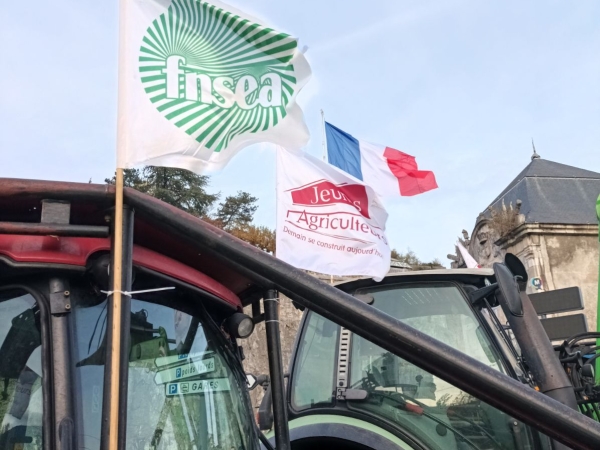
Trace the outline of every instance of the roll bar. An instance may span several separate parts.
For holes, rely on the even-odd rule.
[[[345,293],[230,235],[164,203],[128,188],[125,192],[125,201],[135,208],[137,214],[174,234],[217,259],[227,263],[265,289],[276,289],[295,301],[370,341],[514,417],[555,439],[575,449],[590,450],[600,448],[600,423],[595,421],[476,360]]]

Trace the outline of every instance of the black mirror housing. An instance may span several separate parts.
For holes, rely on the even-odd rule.
[[[517,256],[511,253],[507,253],[505,257],[505,264],[510,271],[514,276],[519,278],[517,282],[521,290],[525,290],[528,279],[528,275],[525,266]]]
[[[505,313],[509,313],[514,316],[521,317],[523,316],[523,306],[520,294],[520,290],[514,276],[505,264],[499,263],[494,263],[493,268],[500,292],[505,301],[500,303],[509,311],[505,311]]]

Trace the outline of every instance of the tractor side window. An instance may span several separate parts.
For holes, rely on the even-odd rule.
[[[127,423],[127,448],[154,448],[158,450],[193,449],[203,450],[222,449],[248,450],[256,448],[251,440],[254,436],[249,399],[246,393],[246,379],[242,377],[242,372],[231,359],[217,335],[218,331],[204,318],[190,315],[176,309],[139,300],[132,300],[131,350],[130,354]]]
[[[131,303],[131,345],[129,354],[128,395],[126,418],[126,449],[152,449],[159,450],[192,449],[202,450],[221,449],[249,450],[255,448],[256,438],[244,374],[233,356],[226,348],[217,326],[205,314],[191,315],[172,307],[132,298]],[[78,408],[81,414],[79,435],[80,447],[91,450],[100,448],[103,386],[107,340],[107,300],[91,293],[72,289],[71,298],[74,304],[75,353]],[[152,297],[168,304],[171,292]]]
[[[43,408],[40,318],[37,303],[31,295],[23,291],[0,291],[0,450],[22,449],[26,450],[43,449],[42,423],[42,412]]]
[[[291,400],[294,409],[300,410],[319,405],[331,405],[335,389],[334,382],[337,346],[340,327],[329,320],[312,312],[307,319],[299,349],[295,359]]]

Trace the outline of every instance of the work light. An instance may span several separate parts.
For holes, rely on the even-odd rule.
[[[237,338],[244,339],[249,337],[252,333],[254,329],[254,323],[251,317],[242,313],[235,313],[227,319],[227,326],[233,336]]]

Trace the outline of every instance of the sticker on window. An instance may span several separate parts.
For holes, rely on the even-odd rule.
[[[162,384],[203,374],[211,372],[215,370],[215,362],[214,357],[200,361],[187,362],[179,366],[156,372],[155,379],[156,384]]]
[[[208,392],[230,391],[230,386],[228,378],[216,378],[214,379],[184,382],[170,383],[166,384],[166,396],[193,394]]]
[[[155,364],[157,367],[166,366],[177,363],[181,363],[185,360],[197,358],[201,358],[214,353],[213,351],[208,351],[206,352],[197,352],[186,354],[188,353],[178,355],[159,357],[155,359]]]

